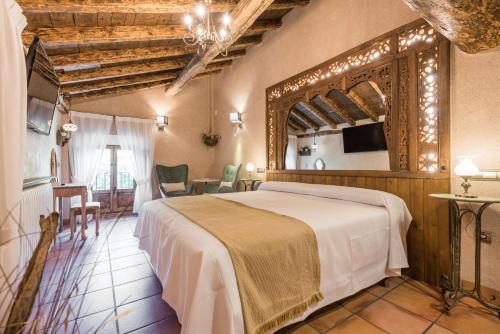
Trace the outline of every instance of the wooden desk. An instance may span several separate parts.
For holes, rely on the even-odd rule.
[[[65,197],[81,196],[81,203],[82,207],[81,212],[81,234],[82,240],[86,240],[85,231],[87,220],[86,208],[87,196],[87,187],[85,184],[69,183],[71,184],[57,185],[53,185],[53,210],[56,211],[56,199],[59,198],[59,232],[61,232],[63,227],[63,203],[62,198]]]

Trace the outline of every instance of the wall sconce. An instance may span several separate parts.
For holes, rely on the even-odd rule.
[[[316,142],[316,133],[314,133],[313,139],[313,143],[311,147],[314,152],[318,149],[318,144]]]
[[[456,175],[462,177],[464,181],[461,185],[464,189],[464,194],[457,194],[457,196],[468,198],[474,198],[478,196],[468,194],[468,190],[471,186],[469,179],[479,173],[479,169],[473,162],[471,156],[461,156],[459,164],[455,167],[454,171]]]
[[[155,121],[155,122],[157,126],[159,131],[164,131],[166,126],[168,125],[168,117],[163,115],[158,115],[160,116],[156,116]]]
[[[240,128],[242,128],[242,126],[241,113],[237,112],[229,112],[230,120],[233,123],[237,123]]]

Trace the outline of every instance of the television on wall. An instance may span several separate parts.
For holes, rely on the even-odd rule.
[[[363,125],[344,128],[342,129],[344,149],[344,153],[348,153],[367,152],[388,150],[383,128],[383,122],[374,123]]]
[[[28,87],[27,92],[27,127],[38,133],[46,135],[50,134],[55,108],[58,100],[59,90],[59,85],[46,77],[35,68],[34,67],[38,43],[36,38],[32,43],[26,56],[27,76]]]

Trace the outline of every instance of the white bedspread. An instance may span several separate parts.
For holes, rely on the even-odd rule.
[[[408,266],[405,251],[405,236],[411,221],[411,217],[403,200],[391,194],[373,190],[345,187],[279,182],[267,182],[262,185],[258,191],[218,195],[244,204],[297,218],[310,226],[316,235],[318,243],[321,272],[321,291],[325,298],[318,304],[313,306],[296,321],[302,320],[313,311],[376,283],[385,277],[400,274],[400,269]],[[143,204],[134,235],[140,239],[139,247],[148,253],[154,269],[164,288],[163,299],[175,310],[182,325],[182,333],[189,334],[194,333],[235,334],[244,333],[241,305],[234,271],[228,251],[216,238],[175,211],[156,200]]]

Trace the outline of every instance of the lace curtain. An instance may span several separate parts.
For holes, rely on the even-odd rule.
[[[154,123],[150,120],[146,120],[134,118],[120,117],[116,117],[116,127],[121,149],[129,151],[131,166],[131,171],[136,183],[133,212],[137,213],[144,202],[152,200],[152,191],[151,180],[153,153],[153,135]]]
[[[27,104],[27,88],[25,62],[21,33],[26,25],[26,21],[19,6],[12,0],[1,0],[0,5],[0,143],[0,287],[0,327],[5,324],[11,306],[16,293],[20,275],[24,272],[23,268],[19,268],[21,258],[20,249],[20,202],[22,195],[24,155],[25,151]],[[0,328],[0,332],[4,331]]]
[[[87,185],[88,189],[88,201],[92,201],[92,193],[90,187],[96,174],[98,166],[100,162],[105,149],[113,120],[112,116],[92,114],[76,112],[72,112],[72,121],[78,126],[78,130],[73,134],[69,144],[69,158],[71,174],[71,181],[74,183],[83,183]],[[71,203],[79,203],[80,197],[73,197]]]

